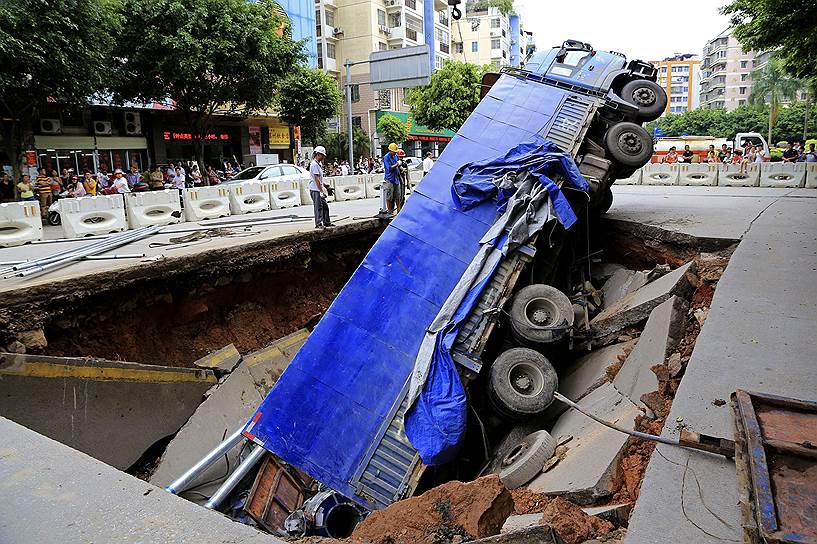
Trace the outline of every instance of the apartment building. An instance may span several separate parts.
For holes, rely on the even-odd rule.
[[[695,109],[700,105],[700,93],[701,73],[700,69],[701,61],[697,55],[689,54],[678,54],[659,61],[652,61],[658,70],[658,76],[657,83],[665,89],[668,99],[665,113],[681,113]]]
[[[371,52],[429,44],[431,52],[430,62],[432,70],[441,67],[444,61],[451,58],[451,20],[447,0],[315,0],[317,47],[317,66],[338,78],[341,89],[345,83],[345,60],[355,62],[367,60]],[[407,119],[410,141],[402,147],[411,155],[418,155],[426,151],[438,152],[440,145],[451,139],[447,135],[429,136],[426,128],[415,124],[408,116],[409,108],[405,101],[405,89],[373,91],[369,82],[369,65],[361,64],[352,67],[352,123],[368,133],[376,153],[389,143],[381,141],[375,129],[379,113],[390,112],[399,113],[398,117]],[[339,130],[344,131],[347,125],[345,108],[339,122]]]
[[[739,43],[732,34],[732,29],[727,29],[708,42],[704,48],[701,68],[702,74],[700,96],[700,106],[707,108],[724,108],[731,111],[742,105],[747,104],[752,90],[751,71],[761,67],[768,59],[768,52],[744,51]]]
[[[529,48],[533,46],[532,34],[522,30],[522,21],[517,13],[502,14],[497,7],[488,7],[482,2],[468,1],[466,5],[465,13],[462,19],[454,22],[452,30],[453,58],[458,61],[484,65],[493,64],[499,67],[506,66],[520,66],[526,58]]]

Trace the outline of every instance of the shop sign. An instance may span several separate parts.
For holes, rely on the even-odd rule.
[[[30,150],[25,152],[26,161],[26,165],[29,166],[36,166],[37,164],[37,152],[34,150]]]
[[[289,126],[275,126],[273,127],[269,127],[269,135],[270,145],[283,145],[290,146],[290,141]]]
[[[249,153],[252,155],[262,154],[263,150],[261,140],[261,128],[256,126],[248,126],[249,138]]]
[[[195,135],[185,132],[163,131],[163,139],[166,141],[190,141],[199,139],[199,135]],[[209,133],[205,135],[205,141],[226,141],[230,140],[230,135],[227,133]]]

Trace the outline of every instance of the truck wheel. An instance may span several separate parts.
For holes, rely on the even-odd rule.
[[[514,448],[528,435],[541,429],[543,425],[538,422],[532,421],[526,421],[513,427],[492,450],[492,455],[486,473],[492,473],[497,474],[504,468],[503,461]]]
[[[613,203],[613,195],[612,191],[610,187],[607,187],[604,191],[599,202],[596,212],[600,215],[605,214],[609,210]]]
[[[641,79],[637,79],[629,82],[622,88],[621,95],[622,99],[638,107],[638,119],[643,122],[651,121],[658,118],[665,110],[667,103],[667,98],[665,90],[659,85],[653,81]]]
[[[545,356],[531,349],[525,348],[512,348],[499,355],[491,366],[489,380],[487,388],[490,401],[499,414],[512,419],[520,419],[543,412],[553,400],[553,395],[558,386],[558,378],[555,370]]]
[[[572,304],[567,296],[559,290],[553,287],[541,284],[536,284],[525,287],[514,296],[509,312],[512,331],[519,341],[537,344],[545,344],[559,341],[567,335],[573,323],[573,317]]]
[[[648,162],[653,152],[653,141],[647,130],[637,124],[629,122],[621,122],[609,128],[604,137],[605,147],[614,160],[625,166],[640,167]]]
[[[510,450],[502,461],[502,468],[499,473],[500,478],[507,489],[515,489],[524,485],[533,479],[542,469],[546,461],[554,454],[556,447],[556,440],[546,431],[541,430],[527,436]]]

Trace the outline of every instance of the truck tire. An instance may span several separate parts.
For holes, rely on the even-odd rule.
[[[607,187],[604,191],[599,202],[596,212],[598,215],[602,215],[606,213],[610,208],[612,206],[614,197],[611,188]]]
[[[657,119],[665,110],[667,103],[667,98],[666,91],[659,85],[652,81],[644,79],[636,79],[625,84],[621,92],[621,98],[626,101],[638,107],[638,120],[645,122],[651,121]]]
[[[499,477],[507,489],[515,489],[524,485],[533,479],[542,469],[546,461],[554,454],[556,447],[556,441],[547,431],[539,430],[527,436],[510,450],[502,461],[502,468],[499,472]]]
[[[509,313],[511,326],[514,335],[521,343],[544,344],[553,343],[565,338],[573,324],[573,317],[572,304],[566,295],[554,287],[542,284],[533,284],[522,289],[514,296]]]
[[[645,129],[637,124],[629,122],[621,122],[609,128],[604,137],[605,147],[612,158],[624,166],[640,167],[649,162],[653,152],[653,139]]]
[[[516,447],[526,436],[539,430],[544,426],[540,423],[535,421],[525,421],[513,427],[492,450],[490,460],[486,473],[498,474],[503,469],[503,462],[512,449]]]
[[[558,387],[558,378],[555,370],[546,357],[538,352],[527,348],[512,348],[499,355],[490,367],[490,374],[487,386],[488,397],[498,414],[511,419],[523,419],[543,412],[553,400],[553,396]]]

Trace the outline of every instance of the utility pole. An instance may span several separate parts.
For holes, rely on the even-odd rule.
[[[348,58],[345,62],[346,74],[346,89],[347,117],[348,145],[348,151],[349,169],[354,173],[354,161],[353,138],[352,105],[352,91],[351,68],[354,65],[363,63],[361,62],[351,62]]]

